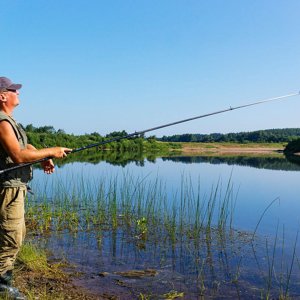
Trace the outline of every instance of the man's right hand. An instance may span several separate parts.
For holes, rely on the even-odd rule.
[[[68,156],[66,155],[72,151],[72,149],[63,147],[52,147],[54,148],[49,148],[50,151],[51,149],[51,156],[54,158],[62,158]]]

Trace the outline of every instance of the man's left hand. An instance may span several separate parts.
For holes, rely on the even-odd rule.
[[[44,173],[48,174],[52,174],[54,171],[55,170],[53,161],[50,158],[49,160],[42,162],[41,165],[43,167],[44,171]]]

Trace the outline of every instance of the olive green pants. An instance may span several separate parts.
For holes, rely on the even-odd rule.
[[[25,227],[24,210],[24,200],[27,192],[26,187],[17,187],[1,188],[0,191],[0,275],[2,275],[8,271],[13,269],[13,266],[16,259],[17,254],[21,246],[25,236],[26,231]]]

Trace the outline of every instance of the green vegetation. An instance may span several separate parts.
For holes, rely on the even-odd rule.
[[[43,250],[39,249],[34,245],[30,243],[25,243],[21,248],[20,252],[18,253],[17,262],[18,266],[23,269],[25,268],[25,269],[33,271],[49,271],[50,269],[47,261],[47,257],[45,252]]]
[[[28,137],[29,143],[39,149],[40,148],[58,146],[65,146],[74,149],[83,147],[88,145],[101,143],[111,139],[128,135],[124,130],[119,132],[113,132],[105,136],[102,136],[96,132],[89,134],[79,135],[69,134],[65,133],[62,129],[56,130],[51,126],[44,126],[36,128],[31,124],[24,127]],[[123,139],[117,142],[113,142],[96,147],[91,151],[100,150],[111,150],[117,152],[133,152],[140,153],[145,152],[149,153],[154,152],[168,151],[170,148],[173,149],[181,146],[175,144],[158,142],[155,137],[152,136],[147,138],[142,137],[138,137],[130,139]]]
[[[205,134],[187,134],[168,136],[163,136],[160,141],[171,142],[226,142],[249,143],[254,143],[252,142],[261,143],[276,143],[289,142],[296,139],[300,138],[300,128],[288,128],[284,129],[277,129],[261,130],[250,132],[244,132],[223,134],[219,133]]]
[[[65,288],[67,287],[70,275],[63,272],[63,268],[67,266],[66,264],[61,261],[53,263],[49,263],[46,251],[36,245],[36,240],[35,243],[29,242],[23,244],[18,254],[14,274],[14,285],[20,289],[26,296],[28,300],[36,300],[34,299],[46,300],[55,299],[60,300],[66,299],[66,289],[69,297],[70,290]],[[8,300],[13,298],[7,296],[2,299],[0,295],[0,299]],[[73,299],[84,299],[83,297],[70,297]],[[75,296],[76,296],[76,292],[74,292]]]
[[[219,183],[211,193],[209,200],[204,200],[194,191],[188,179],[183,179],[180,194],[180,200],[181,206],[178,212],[169,207],[167,196],[162,183],[157,179],[152,182],[145,182],[145,178],[137,179],[136,183],[130,174],[123,174],[122,179],[114,178],[109,179],[101,178],[97,181],[86,181],[68,176],[66,183],[60,180],[53,182],[51,186],[45,186],[40,190],[41,183],[33,187],[35,194],[26,204],[27,218],[30,228],[38,233],[44,233],[48,231],[59,231],[67,229],[75,232],[103,224],[114,228],[124,224],[132,226],[136,234],[147,234],[148,226],[154,226],[158,231],[155,235],[160,236],[165,229],[173,237],[177,223],[188,225],[183,227],[180,229],[195,232],[200,228],[211,229],[212,224],[222,224],[221,229],[225,229],[232,210],[225,213],[223,207],[228,207],[231,200],[231,189],[229,185],[223,199],[219,194],[221,187]],[[47,194],[52,194],[51,199],[47,198]],[[197,213],[191,217],[192,212]],[[189,221],[185,224],[187,216]],[[175,199],[172,203],[179,202]],[[218,208],[223,208],[219,213]],[[216,216],[221,216],[219,220]]]
[[[284,153],[289,154],[297,153],[300,152],[300,139],[296,139],[298,140],[294,140],[290,142],[289,142],[284,150]]]

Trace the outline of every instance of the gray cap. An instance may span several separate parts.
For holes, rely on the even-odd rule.
[[[5,77],[0,77],[0,91],[12,89],[13,90],[17,90],[21,88],[22,86],[22,84],[16,84],[14,83],[9,79]]]

